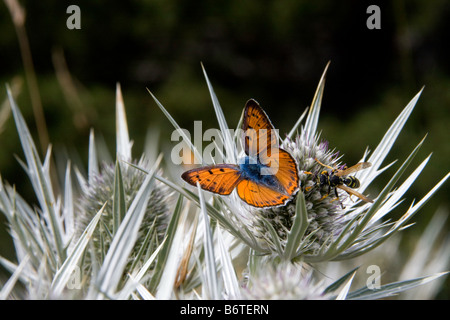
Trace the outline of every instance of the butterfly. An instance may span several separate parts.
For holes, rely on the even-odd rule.
[[[237,164],[217,164],[194,169],[184,172],[181,177],[191,185],[196,186],[198,182],[202,189],[222,195],[230,195],[235,189],[240,198],[249,205],[260,208],[273,206],[284,205],[299,190],[299,181],[297,165],[293,157],[286,151],[279,148],[278,139],[273,126],[265,112],[255,100],[251,99],[245,104],[242,127],[244,135],[243,139],[245,155]]]

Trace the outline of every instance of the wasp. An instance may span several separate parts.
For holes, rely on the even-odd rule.
[[[373,200],[354,190],[353,189],[360,187],[360,181],[356,177],[348,175],[367,168],[371,166],[372,164],[368,162],[361,162],[351,167],[340,170],[324,164],[322,163],[316,158],[315,160],[321,165],[331,170],[331,171],[324,170],[320,174],[316,175],[316,185],[319,185],[321,187],[328,186],[328,193],[322,197],[321,201],[322,200],[329,196],[332,187],[334,189],[337,201],[339,198],[337,188],[339,188],[347,192],[350,196],[354,195],[364,201],[373,203]],[[341,202],[342,209],[345,208]],[[313,174],[308,172],[304,172],[307,174]]]

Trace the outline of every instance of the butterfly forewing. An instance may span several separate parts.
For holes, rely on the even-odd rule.
[[[229,195],[234,189],[241,179],[241,173],[238,165],[222,164],[204,167],[187,171],[182,174],[182,178],[191,185],[195,186],[198,181],[201,187],[201,188],[209,191],[223,195]]]
[[[245,149],[245,153],[248,155],[254,156],[258,155],[259,158],[263,158],[272,153],[270,151],[278,147],[276,131],[275,131],[273,126],[266,114],[255,100],[249,99],[244,110],[243,129]]]

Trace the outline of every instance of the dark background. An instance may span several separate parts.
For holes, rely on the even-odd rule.
[[[259,101],[281,133],[288,132],[304,109],[310,104],[324,67],[330,60],[319,126],[323,137],[344,154],[346,163],[357,163],[367,145],[373,150],[397,115],[424,85],[425,90],[387,160],[403,160],[428,132],[427,140],[414,162],[415,167],[432,151],[434,155],[420,177],[407,193],[407,201],[392,213],[393,218],[403,214],[413,199],[420,199],[448,172],[450,152],[448,139],[450,114],[450,38],[450,2],[443,0],[426,1],[420,0],[366,1],[357,0],[335,1],[278,0],[274,1],[187,1],[165,0],[143,1],[29,1],[20,1],[26,12],[26,29],[50,140],[55,149],[78,154],[80,160],[87,162],[88,133],[91,128],[105,140],[111,152],[115,150],[115,85],[120,82],[124,96],[131,137],[134,141],[133,154],[138,158],[144,144],[144,138],[149,127],[160,128],[162,148],[170,148],[172,127],[153,101],[145,88],[150,89],[183,128],[192,129],[194,120],[203,120],[203,128],[218,127],[200,64],[203,62],[231,128],[237,123],[245,103],[250,97]],[[11,83],[19,78],[24,82],[17,101],[37,142],[38,138],[18,39],[9,11],[2,1],[0,8],[0,83]],[[32,191],[26,176],[13,155],[23,156],[13,121],[9,119],[4,125],[0,134],[0,172],[3,179],[17,185],[17,190],[32,200]],[[410,249],[408,241],[418,235],[438,208],[448,206],[448,184],[443,186],[414,219],[418,224],[404,232],[405,252]],[[77,95],[68,97],[55,74],[54,56],[64,57],[75,86]],[[66,26],[67,6],[77,4],[81,10],[81,30],[69,30]],[[365,24],[369,16],[365,11],[370,4],[377,4],[381,10],[381,30],[369,30]],[[2,232],[0,240],[0,254],[12,259],[11,244],[7,232]],[[449,298],[448,288],[444,288],[439,298]],[[395,166],[384,175],[387,180],[395,171]],[[381,178],[376,181],[380,189],[386,181]],[[0,99],[4,102],[6,91],[0,90]]]

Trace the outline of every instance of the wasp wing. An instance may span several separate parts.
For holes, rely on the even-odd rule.
[[[334,174],[334,175],[339,176],[344,176],[349,175],[353,173],[367,168],[371,166],[372,164],[369,162],[361,162],[351,167],[347,168],[343,170],[337,170]]]
[[[339,188],[347,192],[350,196],[353,195],[357,197],[366,202],[374,203],[372,202],[375,202],[371,199],[356,191],[352,189],[351,188],[344,185],[338,185],[337,188]]]

